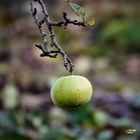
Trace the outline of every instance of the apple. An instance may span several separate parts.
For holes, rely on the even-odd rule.
[[[82,76],[75,75],[71,75],[69,76],[63,76],[56,80],[51,89],[51,98],[54,104],[60,107],[65,108],[73,108],[78,107],[87,103],[91,99],[92,93],[92,86],[88,79]]]

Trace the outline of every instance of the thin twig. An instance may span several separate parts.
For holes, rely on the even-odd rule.
[[[42,22],[40,21],[38,16],[37,15],[37,10],[38,9],[34,8],[33,4],[33,0],[30,0],[30,8],[32,15],[34,18],[35,22],[38,27],[42,38],[44,50],[46,52],[48,52],[47,44],[48,46],[48,44],[45,31],[44,30]]]
[[[34,45],[42,51],[41,57],[48,56],[46,57],[56,58],[58,54],[62,54],[61,55],[63,58],[65,68],[71,73],[72,73],[74,66],[72,62],[68,56],[61,47],[58,43],[56,39],[55,34],[53,28],[53,26],[62,27],[66,28],[67,25],[70,24],[81,26],[87,26],[82,22],[80,22],[76,20],[71,20],[68,18],[67,17],[67,13],[65,12],[63,12],[63,19],[60,21],[56,22],[52,22],[49,17],[46,6],[45,5],[43,1],[44,0],[29,0],[30,4],[30,8],[33,18],[34,16],[35,23],[36,23],[38,27],[42,38],[43,44],[43,46],[39,44]],[[49,51],[48,49],[48,45],[46,33],[45,33],[43,25],[45,23],[46,23],[50,36],[51,44],[52,48],[53,46],[58,50],[54,51]],[[39,20],[39,17],[37,15],[37,8],[34,8],[33,2],[38,2],[40,4],[42,11],[43,15],[44,13],[44,18],[41,20]]]
[[[79,26],[84,26],[85,27],[86,26],[84,22],[80,22],[77,20],[71,20],[68,18],[67,17],[67,13],[65,12],[63,12],[63,20],[56,22],[51,22],[51,25],[54,26],[61,27],[65,27],[69,24],[71,24]]]

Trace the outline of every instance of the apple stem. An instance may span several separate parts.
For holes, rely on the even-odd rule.
[[[61,27],[65,28],[69,25],[67,24],[71,24],[79,26],[86,26],[84,22],[80,22],[76,20],[71,20],[68,18],[67,17],[67,13],[65,12],[63,12],[63,19],[57,22],[52,22],[49,17],[46,6],[45,5],[43,0],[29,0],[30,6],[30,10],[34,19],[35,22],[38,27],[39,30],[41,35],[42,41],[43,42],[41,46],[41,44],[36,44],[34,45],[42,51],[43,52],[39,55],[42,57],[45,57],[56,58],[59,53],[63,58],[65,68],[70,72],[70,75],[73,71],[74,66],[71,60],[68,56],[64,51],[57,41],[56,38],[53,28],[53,26]],[[58,50],[54,51],[49,51],[48,46],[48,42],[46,33],[44,29],[44,25],[45,23],[47,27],[50,35],[51,45],[51,46],[56,48]],[[43,19],[39,19],[38,12],[36,7],[34,7],[34,2],[38,2],[42,10],[42,15],[43,13],[44,17]]]

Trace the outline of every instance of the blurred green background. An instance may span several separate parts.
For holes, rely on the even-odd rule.
[[[86,18],[95,17],[95,25],[91,27],[86,28],[69,25],[66,30],[62,28],[54,28],[58,41],[71,58],[75,65],[74,74],[85,76],[91,81],[94,90],[92,99],[89,104],[77,109],[71,109],[67,110],[56,107],[52,102],[50,98],[50,88],[54,81],[61,76],[70,74],[65,70],[61,56],[56,59],[44,58],[39,58],[40,50],[34,47],[34,43],[41,43],[41,40],[38,29],[33,20],[30,13],[28,1],[20,0],[1,0],[0,3],[0,140],[140,140],[140,7],[140,2],[137,0],[86,0],[82,1],[78,0],[72,1],[85,7],[87,14]],[[57,20],[62,18],[62,12],[66,11],[71,19],[77,19],[67,3],[63,0],[45,0],[51,20]],[[129,129],[136,130],[129,135]]]

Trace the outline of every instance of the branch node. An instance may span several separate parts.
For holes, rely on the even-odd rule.
[[[66,69],[67,70],[71,73],[72,73],[74,66],[72,62],[68,56],[61,47],[58,43],[56,39],[55,34],[53,28],[53,26],[62,27],[64,27],[65,30],[69,23],[70,24],[71,24],[79,26],[86,26],[84,22],[80,22],[77,20],[69,20],[71,19],[67,18],[67,14],[64,10],[63,15],[63,19],[57,22],[54,22],[50,21],[46,6],[45,5],[43,1],[44,0],[29,0],[30,4],[30,7],[32,15],[34,18],[34,20],[39,29],[41,36],[43,44],[44,45],[36,44],[35,45],[36,47],[42,51],[43,52],[39,55],[42,57],[46,57],[45,56],[53,58],[56,58],[58,54],[61,54],[62,58],[63,56],[64,65]],[[51,41],[50,45],[55,47],[58,50],[52,51],[54,50],[50,51],[48,49],[48,44],[46,35],[43,24],[46,23],[46,25],[48,29],[50,35],[50,39]],[[37,8],[34,8],[33,2],[38,2],[40,4],[42,11],[43,15],[44,13],[44,17],[41,21],[37,15]]]
[[[35,8],[34,8],[33,15],[34,17],[37,13],[37,9]]]

